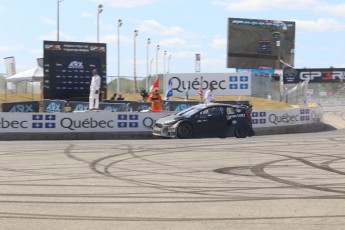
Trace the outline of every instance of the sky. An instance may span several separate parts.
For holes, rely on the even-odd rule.
[[[234,72],[234,70],[226,68],[227,38],[228,18],[243,18],[292,21],[296,21],[295,60],[294,67],[299,68],[328,68],[332,66],[338,68],[345,68],[345,2],[340,0],[187,0],[62,0],[59,4],[57,0],[0,0],[0,17],[1,25],[0,48],[0,55],[4,58],[13,56],[15,60],[17,73],[36,66],[36,60],[43,57],[43,40],[57,41],[58,9],[59,9],[59,41],[82,42],[97,42],[97,19],[99,15],[99,42],[107,44],[107,76],[118,76],[118,35],[120,35],[120,76],[134,76],[134,38],[135,44],[136,75],[143,78],[149,73],[153,74],[166,72],[175,73],[195,73],[195,54],[200,53],[200,72],[207,73],[219,73]],[[0,67],[0,73],[7,73],[4,62]],[[103,4],[103,12],[98,15],[98,5]],[[118,32],[118,19],[122,19],[123,23]],[[134,37],[134,30],[138,30],[138,36]],[[147,45],[147,38],[151,38],[151,43]],[[157,45],[160,46],[157,59]]]

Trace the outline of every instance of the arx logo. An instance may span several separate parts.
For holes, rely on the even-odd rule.
[[[84,68],[83,63],[84,62],[73,61],[69,64],[68,68],[74,68],[83,69]]]
[[[34,112],[33,108],[31,107],[34,105],[28,104],[17,104],[19,105],[14,105],[10,111],[8,112]]]
[[[51,103],[47,106],[46,111],[51,112],[61,112],[61,105],[57,103],[53,103],[53,102]]]

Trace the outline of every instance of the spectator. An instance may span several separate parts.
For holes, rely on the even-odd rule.
[[[117,98],[117,100],[125,100],[125,99],[120,92]]]
[[[98,74],[97,68],[96,70],[95,68],[92,72],[93,75],[91,81],[90,87],[89,106],[89,110],[94,110],[99,108],[99,101],[100,97],[99,92],[100,94],[101,77]]]
[[[111,96],[110,100],[116,100],[117,94],[118,93],[114,93],[112,97]]]
[[[210,103],[215,101],[214,96],[213,90],[214,88],[211,84],[208,90],[207,90],[204,97],[205,103],[205,104]]]
[[[162,100],[159,90],[160,89],[156,87],[150,95],[149,98],[151,102],[151,110],[161,110],[161,106]]]

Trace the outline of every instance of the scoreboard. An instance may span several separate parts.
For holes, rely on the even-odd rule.
[[[106,44],[102,43],[61,42],[57,41],[44,41],[44,76],[43,87],[44,99],[81,100],[87,101],[89,96],[89,90],[93,69],[97,69],[99,74],[101,77],[101,90],[106,93]]]

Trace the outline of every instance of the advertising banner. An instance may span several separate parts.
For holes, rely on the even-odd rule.
[[[48,41],[44,41],[43,51],[44,49],[44,65],[43,63],[44,70],[44,99],[50,99],[73,100],[72,98],[85,98],[81,101],[88,101],[90,90],[89,91],[93,69],[98,69],[98,73],[101,77],[101,90],[106,94],[106,74],[107,76],[106,67],[106,43],[92,43],[70,42]]]
[[[144,110],[149,110],[151,105],[151,103],[150,102],[136,101],[130,101],[112,100],[107,99],[103,100],[104,105],[105,104],[109,104],[120,103],[125,104],[125,110],[122,111],[131,111],[129,112],[136,111],[138,112]],[[103,104],[101,103],[100,103],[101,106]],[[102,106],[99,108],[103,108]],[[105,108],[104,110],[106,110]]]
[[[164,101],[163,104],[163,110],[170,111],[172,111],[176,113],[195,105],[204,103],[204,101]],[[217,101],[217,103],[222,103],[227,104],[238,105],[240,104],[249,105],[249,101]]]
[[[83,102],[75,101],[77,102],[71,101],[73,102],[69,102],[69,106],[71,107],[71,112],[78,111],[87,111],[89,108],[89,103],[87,102]]]
[[[7,77],[8,77],[12,76],[16,74],[15,59],[13,56],[12,57],[8,57],[4,58],[4,59],[6,70]]]
[[[312,123],[324,120],[323,119],[323,113],[321,108],[297,108],[299,109],[277,110],[252,111],[252,122],[254,127],[268,127],[283,126],[296,125]]]
[[[171,113],[150,113],[128,112],[119,113],[105,112],[84,112],[82,113],[24,113],[20,114],[0,113],[0,133],[11,132],[31,132],[35,133],[40,132],[48,132],[46,133],[55,132],[129,132],[148,131],[152,130],[156,120]]]
[[[66,101],[60,100],[43,100],[43,106],[44,112],[64,112],[64,108],[66,103]]]
[[[251,95],[251,74],[247,72],[241,73],[191,73],[169,74],[164,75],[164,89],[168,89],[169,82],[173,83],[172,84],[172,91],[174,96],[185,96],[187,92],[189,96],[199,96],[198,91],[201,85],[204,93],[212,85],[214,88],[214,92],[215,96],[222,96],[237,95],[235,96]]]
[[[101,110],[113,112],[122,112],[127,111],[127,104],[125,103],[100,103],[99,108],[99,110]]]
[[[283,80],[285,84],[298,84],[296,83],[302,82],[309,79],[309,83],[315,83],[336,82],[343,82],[345,79],[345,68],[337,68],[309,69],[304,69],[306,68],[301,69],[285,68],[283,71]]]
[[[157,119],[175,113],[173,112],[155,112],[153,113],[147,112],[93,112],[70,113],[38,113],[34,112],[28,113],[0,113],[0,133],[35,133],[42,132],[40,133],[80,132],[128,132],[151,131]],[[278,110],[265,110],[252,112],[252,120],[254,128],[267,127],[274,127],[294,125],[299,125],[319,122],[323,122],[323,113],[322,108],[298,108],[300,109]]]
[[[13,113],[13,112],[20,113],[35,112],[39,112],[39,101],[26,101],[24,102],[17,102],[3,103],[1,104],[2,108],[2,112],[6,112]]]

